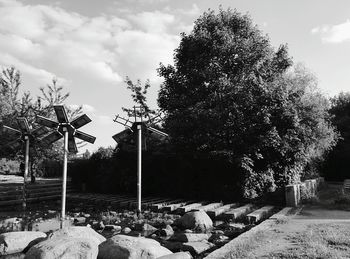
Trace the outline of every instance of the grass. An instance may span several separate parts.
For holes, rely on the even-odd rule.
[[[280,252],[276,253],[271,253],[267,258],[274,258],[278,259],[285,258],[304,258],[308,259],[315,258],[349,258],[350,250],[350,225],[340,224],[324,224],[310,225],[305,232],[297,234],[289,238],[295,243],[295,246],[285,251]]]
[[[266,240],[270,237],[263,230],[259,230],[254,233],[254,235],[249,236],[249,238],[243,240],[235,245],[235,250],[231,251],[228,258],[233,259],[243,258],[247,258],[247,255],[252,251],[259,245],[263,244],[263,240]]]

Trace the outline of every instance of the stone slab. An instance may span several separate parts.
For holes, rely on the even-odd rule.
[[[234,207],[235,207],[239,205],[237,203],[234,203],[225,205],[222,206],[212,210],[208,210],[207,213],[211,218],[214,218],[220,215]]]
[[[254,223],[254,224],[269,217],[271,214],[274,208],[273,206],[265,206],[261,208],[257,210],[256,210],[251,213],[247,215],[247,219],[249,223]]]
[[[222,214],[223,217],[227,219],[230,219],[235,220],[242,217],[246,215],[252,211],[253,211],[254,207],[254,205],[252,204],[246,204],[246,205],[236,208],[229,210]]]

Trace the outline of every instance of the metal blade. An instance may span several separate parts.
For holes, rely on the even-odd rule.
[[[147,127],[148,131],[149,129],[150,131],[155,133],[164,137],[168,137],[169,135],[168,134],[156,129],[151,127]]]
[[[91,122],[91,119],[85,114],[84,114],[79,117],[73,120],[70,124],[76,129],[77,129],[87,124],[87,123]]]
[[[132,134],[132,132],[128,129],[126,129],[112,136],[113,139],[118,143],[125,138]]]
[[[63,105],[55,105],[54,108],[57,118],[59,123],[68,123],[68,119],[65,109]]]
[[[9,133],[14,134],[21,135],[21,131],[18,130],[7,126],[5,125],[3,125],[3,131],[5,131]]]
[[[62,134],[57,131],[55,131],[51,133],[40,140],[40,142],[47,146],[63,137]]]
[[[78,151],[75,140],[73,136],[69,136],[68,139],[68,151],[71,153],[77,153]]]
[[[49,132],[49,129],[48,131],[47,127],[42,126],[42,127],[37,128],[32,131],[31,133],[34,137],[38,137],[43,135]]]
[[[58,127],[59,123],[52,120],[51,120],[39,115],[37,115],[36,120],[37,123],[41,125],[45,126],[49,128],[56,129]]]
[[[95,142],[96,138],[96,137],[90,135],[80,131],[76,130],[75,133],[75,135],[74,136],[80,139],[88,142],[92,144]]]
[[[17,118],[17,119],[19,126],[23,132],[24,132],[28,133],[30,130],[29,125],[27,119],[23,117],[21,117]]]

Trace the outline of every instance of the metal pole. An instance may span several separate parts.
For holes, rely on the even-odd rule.
[[[67,173],[67,169],[68,151],[68,130],[67,128],[63,128],[64,134],[64,153],[63,170],[62,189],[62,200],[61,204],[62,206],[61,211],[61,215],[62,225],[65,218],[66,208],[66,191]]]
[[[141,182],[142,177],[141,173],[142,165],[142,126],[143,125],[139,124],[137,126],[137,133],[138,131],[137,140],[137,199],[138,203],[137,212],[138,214],[141,213],[141,193],[142,189]]]
[[[26,208],[26,186],[29,169],[29,137],[27,136],[24,137],[25,141],[25,167],[24,172],[23,193],[23,202],[22,204],[24,212]]]

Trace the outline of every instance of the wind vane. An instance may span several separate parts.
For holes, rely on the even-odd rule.
[[[29,125],[28,120],[24,117],[17,117],[17,121],[19,128],[19,130],[2,124],[2,131],[6,131],[11,134],[17,136],[16,140],[8,144],[9,147],[13,149],[19,148],[21,144],[25,143],[24,166],[24,173],[23,178],[24,176],[23,189],[23,201],[22,205],[24,211],[26,208],[26,185],[29,169],[29,148],[30,142],[33,142],[37,138],[47,133],[48,132],[45,127],[40,127],[32,130]]]
[[[161,116],[157,116],[153,118],[147,117],[150,118],[146,121],[143,120],[144,107],[140,106],[134,106],[134,122],[131,121],[130,118],[126,119],[117,115],[113,121],[122,125],[126,127],[126,129],[116,134],[112,137],[117,143],[125,136],[129,135],[131,133],[135,134],[135,131],[137,131],[137,213],[141,213],[141,209],[142,177],[142,129],[145,129],[155,133],[164,137],[168,137],[168,134],[161,131],[150,126],[160,120],[156,120]]]
[[[62,191],[61,218],[63,221],[65,217],[66,201],[66,192],[67,172],[67,168],[68,152],[77,153],[77,148],[76,143],[74,137],[75,137],[93,144],[97,138],[78,130],[77,129],[92,121],[86,114],[82,115],[70,122],[69,122],[67,114],[63,105],[55,105],[54,108],[57,118],[58,122],[52,120],[39,115],[37,117],[37,123],[47,127],[56,130],[40,140],[44,145],[48,145],[64,137],[64,151],[63,170]]]

